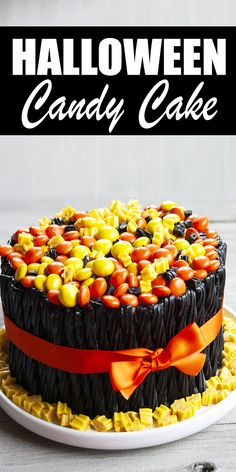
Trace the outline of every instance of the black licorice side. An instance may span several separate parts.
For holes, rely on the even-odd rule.
[[[18,326],[43,339],[62,345],[86,349],[108,349],[113,350],[140,347],[145,347],[153,350],[159,347],[165,347],[169,340],[190,322],[194,321],[201,326],[216,313],[222,305],[225,281],[225,268],[226,246],[223,242],[218,250],[222,265],[216,272],[210,273],[205,280],[192,280],[185,295],[178,298],[171,296],[163,299],[158,304],[133,308],[129,306],[123,306],[119,309],[113,310],[106,308],[98,302],[93,302],[82,308],[67,309],[53,305],[37,289],[26,289],[20,284],[15,282],[12,269],[6,259],[2,259],[1,291],[3,310]],[[32,394],[41,394],[44,401],[50,402],[65,401],[75,412],[83,413],[93,417],[98,414],[112,415],[114,411],[138,410],[141,406],[153,408],[162,403],[169,404],[176,399],[205,390],[205,380],[214,375],[220,366],[223,346],[222,328],[216,339],[205,349],[206,361],[202,371],[195,377],[188,376],[173,368],[149,374],[141,385],[137,388],[128,401],[118,392],[113,391],[108,373],[100,374],[77,375],[54,369],[32,360],[9,342],[9,364],[12,375]]]

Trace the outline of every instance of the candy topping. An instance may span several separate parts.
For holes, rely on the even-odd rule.
[[[108,308],[117,308],[121,305],[155,304],[170,296],[181,297],[186,292],[191,279],[202,281],[212,272],[218,270],[221,264],[217,249],[220,244],[217,232],[208,228],[208,219],[204,216],[198,216],[171,201],[166,201],[157,206],[142,208],[137,200],[130,200],[127,205],[118,200],[112,201],[109,208],[94,209],[88,212],[77,211],[70,206],[66,207],[51,220],[45,217],[39,220],[39,227],[31,226],[27,229],[18,229],[12,237],[12,243],[0,246],[0,256],[7,258],[15,272],[15,281],[27,288],[32,288],[44,292],[50,302],[70,308],[77,305],[84,306],[92,300],[99,300]]]

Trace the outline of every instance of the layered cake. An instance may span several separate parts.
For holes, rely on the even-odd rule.
[[[8,343],[9,366],[11,375],[31,395],[41,395],[42,400],[51,404],[59,402],[66,403],[74,413],[81,413],[93,418],[97,415],[113,416],[114,412],[138,412],[140,408],[154,409],[161,405],[170,406],[176,399],[204,392],[207,380],[216,374],[222,363],[223,338],[222,329],[222,308],[225,279],[226,245],[215,230],[209,229],[207,217],[194,215],[191,211],[171,201],[142,208],[137,200],[132,200],[126,205],[119,201],[112,201],[109,207],[83,212],[68,206],[51,219],[44,217],[39,220],[39,225],[17,230],[7,244],[0,246],[0,254],[2,258],[1,293]]]

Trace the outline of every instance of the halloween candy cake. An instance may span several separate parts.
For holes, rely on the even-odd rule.
[[[142,208],[135,199],[126,205],[119,201],[112,201],[109,207],[83,212],[67,206],[51,220],[45,217],[39,220],[39,225],[17,230],[8,242],[0,247],[2,259],[1,293],[7,338],[10,375],[32,396],[39,396],[45,404],[65,403],[74,413],[90,416],[105,415],[110,419],[115,412],[137,412],[141,409],[167,408],[177,399],[205,392],[207,380],[216,374],[222,363],[223,338],[222,325],[222,308],[225,280],[226,245],[214,229],[208,227],[208,219],[170,201]]]

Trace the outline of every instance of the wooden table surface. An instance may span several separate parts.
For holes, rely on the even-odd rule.
[[[1,448],[0,471],[32,472],[32,470],[39,472],[59,472],[83,470],[87,472],[93,471],[100,472],[115,472],[132,471],[136,469],[140,472],[185,472],[231,471],[236,470],[236,450],[235,446],[236,428],[236,409],[217,423],[206,430],[182,440],[161,446],[129,451],[103,451],[85,450],[55,443],[40,437],[24,429],[14,422],[0,409],[0,440]],[[236,309],[235,285],[236,281],[236,248],[235,244],[236,234],[236,222],[219,222],[215,221],[214,226],[228,243],[227,282],[225,301],[231,308]],[[5,241],[14,228],[15,219],[5,216],[1,220],[4,228],[1,232],[1,242]],[[22,223],[26,224],[26,218]]]

